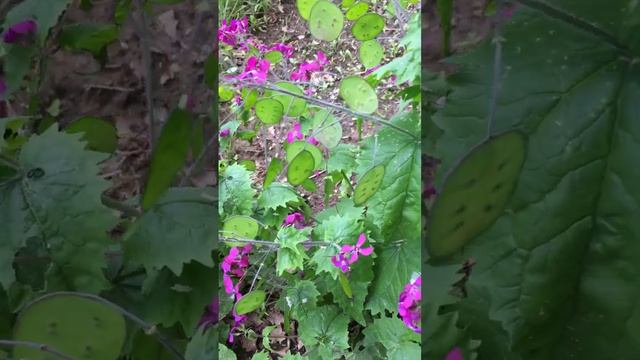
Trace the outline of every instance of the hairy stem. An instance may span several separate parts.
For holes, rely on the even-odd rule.
[[[54,356],[57,358],[67,360],[76,360],[76,359],[57,350],[48,345],[29,341],[5,340],[0,340],[0,347],[25,347],[39,350],[40,351]]]
[[[244,86],[263,89],[264,90],[270,90],[294,97],[299,98],[311,103],[340,111],[351,115],[355,117],[360,117],[374,122],[379,123],[394,129],[395,130],[403,133],[418,141],[419,139],[415,134],[392,123],[379,117],[372,115],[360,113],[339,105],[330,102],[304,95],[302,95],[288,91],[272,85],[263,85],[251,83],[245,83]]]

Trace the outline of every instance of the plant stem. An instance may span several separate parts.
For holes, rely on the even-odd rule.
[[[219,241],[228,242],[236,242],[253,244],[260,245],[264,245],[279,248],[280,244],[273,241],[259,240],[243,239],[228,237],[219,237]],[[306,241],[299,244],[305,245],[318,246],[330,246],[333,244],[328,242],[314,241]]]
[[[153,82],[154,76],[152,58],[150,47],[148,24],[145,10],[141,0],[135,0],[136,5],[140,16],[140,24],[137,25],[136,28],[142,49],[143,61],[145,72],[145,93],[150,126],[150,147],[152,151],[155,145],[156,127],[156,122],[153,101]]]
[[[344,179],[347,183],[352,193],[355,193],[355,190],[349,178],[345,172],[343,171],[345,170],[341,170],[341,173]]]
[[[102,194],[101,198],[102,204],[110,208],[120,211],[128,216],[137,217],[143,215],[142,211],[135,207],[125,204],[122,202],[115,199],[111,198],[104,194]]]
[[[20,167],[18,163],[13,159],[5,155],[0,153],[0,164],[4,165],[11,168],[15,170],[20,170]],[[1,137],[1,133],[0,135]]]
[[[50,354],[60,359],[69,360],[76,360],[76,359],[57,350],[45,344],[27,341],[9,340],[0,340],[0,346],[9,347],[25,347],[35,349],[40,351],[46,353]]]
[[[330,102],[304,95],[302,95],[288,91],[272,85],[264,85],[249,83],[245,83],[244,86],[274,91],[297,98],[303,99],[308,102],[337,110],[351,115],[355,117],[358,117],[382,124],[407,135],[417,141],[421,139],[409,131],[379,117],[372,115],[360,113],[339,105],[334,104]]]

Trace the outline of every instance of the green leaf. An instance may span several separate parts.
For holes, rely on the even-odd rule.
[[[252,360],[270,360],[268,353],[264,352],[260,352],[258,353],[254,353],[254,354],[251,359]]]
[[[266,297],[266,293],[261,290],[254,290],[244,295],[236,304],[235,308],[238,315],[246,314],[255,310],[259,308],[264,302]]]
[[[296,282],[293,287],[286,288],[285,300],[288,307],[291,311],[294,317],[301,312],[305,312],[316,306],[317,298],[320,294],[313,282],[308,280],[302,280]]]
[[[359,52],[359,58],[361,62],[367,69],[372,68],[378,65],[382,61],[384,54],[384,50],[382,46],[378,41],[374,40],[369,40],[364,42],[360,45]]]
[[[217,354],[218,341],[216,332],[211,330],[207,331],[202,327],[200,327],[188,343],[185,353],[185,360],[206,360],[214,358]]]
[[[378,99],[374,89],[362,78],[355,76],[351,76],[342,80],[340,87],[340,96],[352,110],[366,114],[372,114],[378,109]]]
[[[283,60],[283,56],[282,52],[273,50],[275,51],[270,51],[266,53],[265,54],[264,56],[266,60],[267,60],[272,64],[276,64],[282,61]]]
[[[391,128],[384,128],[375,136],[369,137],[362,146],[362,155],[357,159],[358,166],[357,173],[364,173],[375,165],[385,165],[385,172],[381,187],[372,197],[367,200],[368,212],[373,227],[380,230],[380,236],[387,242],[395,240],[419,241],[421,232],[420,228],[421,218],[421,144],[410,137]],[[406,130],[416,134],[420,133],[420,120],[418,112],[400,113],[392,122]]]
[[[144,294],[144,300],[139,306],[137,312],[144,315],[145,320],[171,327],[176,323],[180,323],[184,332],[189,336],[193,334],[206,306],[210,303],[216,292],[217,284],[212,280],[216,278],[216,270],[202,265],[196,262],[185,264],[183,271],[179,277],[165,268],[148,279],[149,283]],[[176,291],[178,287],[182,291]]]
[[[29,72],[31,70],[33,57],[37,52],[34,46],[24,46],[12,45],[8,50],[4,58],[3,64],[7,88],[7,92],[4,97],[7,98],[11,94],[20,89],[26,76]]]
[[[275,351],[271,348],[269,336],[273,330],[278,326],[274,325],[269,325],[271,326],[266,326],[262,331],[262,343],[264,348],[270,352],[271,352]]]
[[[382,31],[384,27],[385,23],[383,17],[377,14],[373,13],[368,13],[358,18],[352,28],[352,33],[357,40],[362,41],[366,41],[371,40],[378,36]]]
[[[349,347],[348,342],[348,328],[349,318],[345,315],[335,306],[323,306],[310,310],[304,318],[299,319],[299,326],[298,331],[303,342],[306,346],[319,348],[320,347],[326,347],[331,353],[335,351],[341,353]],[[333,358],[339,358],[339,356]]]
[[[83,133],[83,140],[87,141],[87,147],[92,150],[107,153],[113,153],[117,146],[117,132],[113,124],[102,119],[94,117],[83,117],[68,125],[64,130],[68,133]]]
[[[114,15],[114,22],[118,25],[122,25],[126,20],[129,15],[131,7],[131,0],[116,0]]]
[[[397,75],[396,83],[401,84],[407,82],[419,84],[421,73],[421,16],[415,15],[410,21],[408,30],[404,37],[399,43],[405,47],[404,55],[382,66],[371,75],[379,80],[390,73]]]
[[[373,324],[366,327],[363,331],[365,337],[364,346],[373,346],[377,343],[380,343],[389,351],[396,349],[409,342],[420,342],[420,335],[407,328],[405,324],[397,317],[384,317],[374,319]],[[411,357],[407,357],[407,359],[411,359]]]
[[[3,269],[2,286],[8,286],[13,279],[12,260],[15,250],[25,244],[27,238],[34,237],[49,247],[49,254],[53,263],[48,273],[49,279],[56,277],[61,287],[68,290],[73,289],[90,292],[98,292],[108,286],[103,274],[105,263],[104,253],[111,242],[107,236],[107,231],[113,227],[117,220],[116,214],[102,205],[101,195],[110,185],[98,176],[100,163],[106,158],[103,154],[85,150],[83,142],[79,141],[80,134],[60,133],[55,123],[43,135],[33,135],[20,151],[18,163],[25,173],[24,179],[0,185],[0,222],[8,228],[7,237],[0,247],[0,265]]]
[[[277,158],[273,158],[269,164],[266,172],[265,177],[263,184],[263,188],[268,188],[271,183],[276,179],[279,174],[284,168],[284,162]]]
[[[437,14],[440,21],[442,32],[442,52],[443,56],[449,56],[450,50],[450,38],[452,26],[453,6],[453,0],[437,0]]]
[[[232,164],[225,169],[220,182],[219,193],[219,214],[236,215],[251,215],[253,207],[254,197],[256,193],[252,186],[252,173],[242,166],[237,164]]]
[[[348,275],[348,290],[345,291],[345,286],[343,283],[347,276],[338,270],[338,282],[333,281],[333,285],[330,289],[333,295],[335,303],[339,305],[342,310],[360,324],[366,327],[364,304],[369,292],[369,288],[374,277],[374,262],[372,256],[365,257],[361,255],[357,262],[351,265],[351,270]],[[354,244],[354,240],[348,242]]]
[[[521,175],[512,198],[500,218],[465,249],[462,255],[477,260],[468,287],[474,291],[485,291],[490,299],[480,311],[499,323],[507,334],[509,349],[521,357],[534,360],[573,358],[587,360],[609,358],[631,359],[640,357],[640,343],[636,331],[640,294],[635,274],[640,273],[640,245],[635,234],[639,233],[640,174],[633,164],[640,149],[638,121],[640,88],[635,80],[640,74],[637,68],[624,60],[623,50],[611,44],[611,37],[637,55],[640,43],[635,35],[640,29],[638,11],[631,11],[629,1],[612,1],[605,7],[565,0],[553,2],[553,7],[531,1],[539,9],[521,9],[510,23],[505,24],[502,35],[510,45],[505,44],[503,55],[504,70],[494,125],[496,133],[516,128],[528,136],[527,152]],[[437,113],[434,119],[443,132],[435,150],[442,161],[438,179],[465,153],[485,137],[493,52],[492,45],[488,42],[454,61],[466,70],[450,79],[453,89],[447,100],[447,107]],[[582,21],[605,31],[610,35],[595,34],[592,27],[577,26]],[[486,334],[473,331],[472,336],[485,342]]]
[[[70,293],[58,293],[43,296],[23,309],[16,324],[14,339],[18,341],[28,341],[45,344],[69,356],[77,357],[92,358],[99,360],[116,360],[119,356],[125,340],[126,330],[125,321],[121,313],[112,307],[100,302]],[[18,358],[40,360],[48,359],[50,355],[37,348],[17,347],[13,355]]]
[[[329,173],[345,171],[352,171],[356,164],[356,156],[358,149],[355,145],[351,144],[340,144],[330,151],[330,155],[327,161],[327,170]]]
[[[332,41],[337,39],[342,31],[344,24],[344,17],[342,12],[338,6],[326,0],[318,0],[312,8],[309,17],[309,29],[312,35],[319,40],[328,41]]]
[[[120,31],[116,25],[106,24],[73,24],[63,28],[58,36],[58,43],[63,47],[73,50],[85,50],[91,52],[94,57],[98,58],[106,55],[106,47],[117,40]]]
[[[217,223],[211,219],[212,213],[215,209],[215,202],[206,199],[216,195],[211,191],[195,188],[172,188],[149,210],[136,222],[132,232],[124,245],[126,258],[130,261],[144,266],[149,271],[154,269],[158,270],[165,266],[178,276],[182,271],[183,265],[194,260],[206,265],[212,265],[212,258],[211,253],[213,249],[217,232]]]
[[[399,297],[404,287],[411,279],[411,275],[420,270],[420,254],[419,237],[418,237],[401,244],[387,247],[378,247],[375,251],[377,256],[375,269],[375,279],[370,289],[370,296],[367,301],[366,307],[371,310],[373,314],[382,313],[386,310],[396,312]]]
[[[279,123],[282,119],[284,114],[285,109],[282,103],[276,99],[270,98],[264,98],[257,101],[255,105],[255,109],[256,115],[263,123],[270,125]]]
[[[291,227],[281,227],[276,237],[276,242],[281,245],[278,250],[277,257],[276,271],[279,277],[286,271],[292,271],[298,269],[303,270],[303,262],[307,257],[304,248],[301,243],[309,239],[311,228],[298,229]]]
[[[219,360],[237,360],[237,357],[234,352],[222,344],[219,344],[219,348],[218,357]]]
[[[276,209],[279,207],[287,207],[288,204],[300,202],[300,199],[297,193],[291,186],[280,183],[273,183],[265,188],[258,199],[258,206],[263,209],[267,210],[272,209]]]
[[[192,129],[191,117],[189,113],[181,109],[175,109],[172,113],[164,126],[153,153],[149,173],[142,200],[142,206],[145,210],[150,209],[155,202],[164,194],[172,183],[177,174],[183,167],[186,161],[188,155]]]

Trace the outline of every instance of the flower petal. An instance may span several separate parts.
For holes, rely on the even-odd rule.
[[[361,248],[358,252],[364,256],[368,256],[372,254],[374,249],[370,246],[371,247]]]

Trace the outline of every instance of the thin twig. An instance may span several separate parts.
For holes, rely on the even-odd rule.
[[[502,56],[502,44],[504,40],[502,36],[502,29],[503,21],[501,11],[502,0],[497,0],[496,5],[497,9],[496,14],[496,21],[494,29],[494,33],[493,42],[495,46],[492,83],[491,96],[489,106],[489,117],[487,123],[487,133],[486,137],[490,138],[494,132],[498,96],[500,92],[501,84]]]
[[[311,103],[340,111],[351,115],[355,117],[358,117],[382,124],[405,134],[418,141],[419,137],[407,130],[379,117],[354,111],[345,107],[326,101],[308,96],[295,93],[270,85],[264,85],[252,83],[243,83],[243,86],[274,91],[294,97],[299,98]]]
[[[156,122],[153,101],[153,83],[154,75],[150,45],[147,17],[141,0],[135,0],[140,16],[140,24],[136,26],[136,28],[142,49],[143,63],[145,70],[145,93],[147,105],[147,110],[150,123],[150,146],[152,150],[154,148],[156,132]]]
[[[0,340],[0,347],[25,347],[35,349],[45,353],[51,354],[60,359],[69,360],[76,360],[76,359],[57,350],[48,345],[29,341],[7,340]]]
[[[11,168],[15,170],[19,170],[20,168],[19,164],[13,159],[5,155],[0,153],[0,164],[4,165]],[[0,134],[1,137],[3,135],[1,134]]]
[[[129,216],[137,217],[143,215],[142,211],[135,207],[126,204],[115,199],[111,198],[104,194],[102,194],[101,198],[102,204],[108,207],[119,211]]]
[[[273,241],[259,240],[243,239],[232,237],[219,237],[219,241],[228,242],[234,242],[247,243],[259,245],[264,245],[273,247],[278,248],[281,246],[279,243]],[[307,241],[300,243],[301,245],[318,246],[330,246],[335,244],[329,242],[313,241]]]

